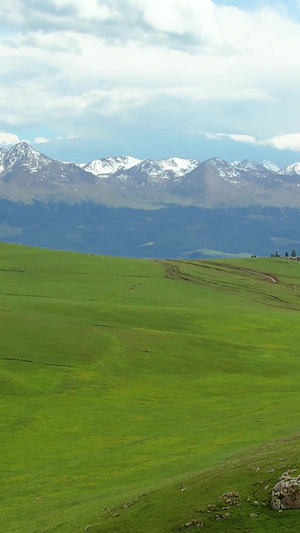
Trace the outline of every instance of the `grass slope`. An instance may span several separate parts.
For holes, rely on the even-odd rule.
[[[297,513],[274,513],[267,505],[270,487],[285,468],[298,466],[300,445],[296,436],[300,428],[299,356],[300,264],[291,260],[269,259],[214,261],[154,261],[113,258],[53,251],[2,244],[0,248],[0,311],[2,327],[0,361],[1,398],[1,467],[2,489],[0,531],[34,533],[58,531],[62,533],[88,532],[162,532],[180,529],[183,523],[204,516],[205,528],[211,531],[295,531]],[[220,508],[219,497],[225,490],[238,490],[241,495],[241,507],[234,506],[227,519],[218,521],[206,505],[213,504]],[[260,508],[253,511],[253,501],[259,499]],[[259,273],[273,275],[278,283]],[[252,511],[260,515],[254,519],[248,518]]]

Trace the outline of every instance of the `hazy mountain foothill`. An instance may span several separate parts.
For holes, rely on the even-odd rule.
[[[270,255],[277,247],[281,253],[296,247],[299,240],[295,231],[300,219],[300,164],[296,163],[281,170],[269,160],[258,163],[247,160],[230,163],[218,158],[202,161],[174,157],[163,160],[141,160],[128,156],[110,157],[80,164],[58,161],[40,153],[25,142],[20,142],[10,149],[0,149],[0,238],[5,241],[56,248],[123,256],[146,257],[203,257],[242,254]]]

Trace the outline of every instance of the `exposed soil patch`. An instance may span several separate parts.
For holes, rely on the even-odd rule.
[[[158,264],[159,263],[164,267],[165,273],[164,277],[175,280],[191,282],[192,283],[199,284],[201,280],[197,277],[195,277],[186,273],[187,272],[182,272],[178,266],[174,264],[177,261],[161,260],[157,260]],[[179,260],[178,263],[182,263]]]
[[[222,267],[221,269],[220,266],[233,269],[235,270],[239,270],[259,275],[265,277],[274,283],[278,283],[278,279],[274,276],[270,274],[258,271],[244,267],[222,263],[218,263],[219,266],[216,266],[212,261],[208,264],[210,265],[206,265],[202,261],[198,263],[189,261],[185,261],[189,264],[200,267],[201,268],[212,268],[216,270],[222,271]],[[213,268],[211,265],[214,265]]]
[[[262,295],[263,290],[261,286],[254,287],[255,285],[246,287],[243,281],[237,279],[233,281],[227,274],[229,274],[227,269],[231,269],[235,271],[243,271],[250,274],[261,276],[269,283],[279,283],[278,279],[272,274],[258,271],[225,263],[215,263],[211,260],[207,261],[202,260],[198,262],[185,260],[153,260],[164,268],[164,277],[171,280],[187,282],[197,285],[207,286],[227,292],[247,289],[249,296],[254,295]],[[276,295],[265,292],[266,302],[270,305],[279,305],[294,311],[299,311],[299,308],[294,306],[288,301],[283,299]],[[216,270],[224,275],[218,279],[211,279],[205,275],[201,276],[200,269]],[[184,271],[184,267],[189,264],[199,268],[199,274],[194,275]]]
[[[169,279],[175,279],[185,281],[187,281],[198,284],[201,280],[197,277],[189,274],[180,270],[179,266],[178,266],[173,263],[184,264],[191,264],[200,268],[212,268],[216,270],[223,271],[223,269],[219,267],[214,266],[212,267],[213,263],[208,266],[203,263],[199,263],[187,261],[182,261],[176,260],[172,261],[164,260],[157,260],[158,263],[162,264],[165,270],[165,277]],[[228,268],[235,270],[239,270],[265,277],[273,283],[278,283],[278,279],[274,276],[270,274],[234,265],[219,263],[219,265]]]
[[[237,270],[248,272],[254,274],[262,276],[268,279],[272,282],[274,283],[278,283],[278,279],[274,276],[270,274],[258,271],[243,267],[241,267],[234,265],[223,264],[223,266]]]

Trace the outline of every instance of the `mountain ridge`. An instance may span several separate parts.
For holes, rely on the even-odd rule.
[[[170,205],[192,205],[202,207],[246,206],[251,205],[286,207],[300,207],[300,163],[298,162],[281,169],[269,161],[256,162],[247,159],[230,163],[218,157],[214,157],[204,161],[186,158],[172,157],[160,160],[146,159],[142,160],[131,156],[120,156],[96,159],[86,163],[63,162],[49,157],[22,141],[8,149],[0,147],[0,198],[29,202],[36,200],[44,202],[53,201],[79,202],[89,201],[115,207],[137,207],[145,209],[153,209]]]

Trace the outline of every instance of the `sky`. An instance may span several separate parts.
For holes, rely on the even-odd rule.
[[[40,151],[52,157],[66,161],[84,162],[108,156],[130,155],[140,158],[160,159],[175,156],[204,160],[216,155],[229,161],[245,159],[271,160],[282,168],[300,159],[300,0],[248,0],[61,0],[11,0],[1,7],[0,36],[0,146],[8,147],[24,139]]]

